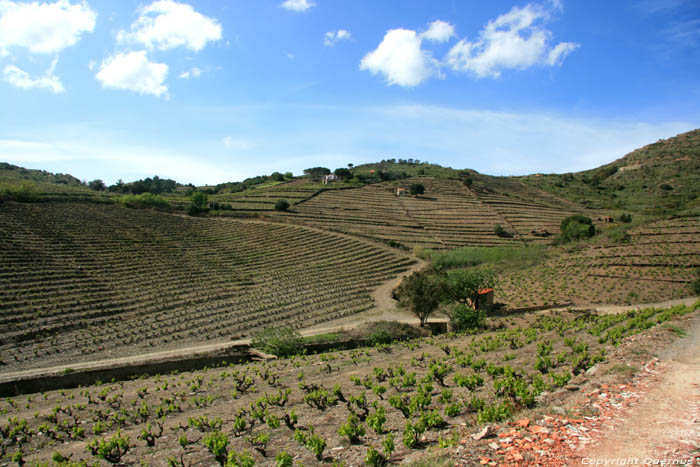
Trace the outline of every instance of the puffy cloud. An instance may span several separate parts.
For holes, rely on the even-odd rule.
[[[146,50],[127,53],[119,53],[104,60],[96,77],[101,82],[103,87],[109,88],[130,90],[143,94],[149,94],[157,96],[167,96],[167,86],[163,84],[168,72],[167,64],[150,62],[146,55]]]
[[[392,29],[387,32],[382,41],[376,49],[368,54],[361,60],[360,69],[369,71],[373,74],[383,73],[388,84],[409,87],[416,86],[431,76],[438,73],[437,63],[430,53],[421,49],[422,38],[413,30],[401,29]]]
[[[139,18],[131,26],[130,31],[120,31],[117,36],[118,41],[140,43],[150,50],[156,48],[160,50],[167,50],[182,46],[196,52],[200,51],[208,42],[220,40],[222,36],[222,26],[215,20],[195,11],[192,6],[169,0],[159,0],[141,9]]]
[[[189,79],[190,77],[194,78],[198,78],[201,74],[201,70],[197,67],[193,67],[191,70],[182,72],[179,76],[179,78],[184,79]]]
[[[9,83],[21,89],[45,89],[57,93],[61,93],[65,91],[60,79],[53,74],[57,61],[58,60],[54,60],[48,71],[44,76],[34,79],[26,72],[14,65],[9,65],[4,68],[3,72],[5,80]]]
[[[508,12],[489,22],[480,33],[478,40],[471,42],[463,38],[449,52],[446,61],[455,70],[470,72],[479,77],[499,77],[502,70],[511,69],[525,69],[535,65],[559,65],[565,57],[580,45],[569,42],[560,43],[553,47],[549,45],[551,32],[542,25],[550,20],[553,12],[559,8],[557,3],[550,7],[534,3],[521,7],[514,7]]]
[[[446,42],[455,35],[455,30],[454,26],[449,23],[440,20],[436,20],[431,23],[428,30],[422,33],[421,36],[425,39],[437,42]]]
[[[345,40],[349,40],[351,36],[350,32],[343,29],[338,29],[340,30],[326,32],[324,36],[324,45],[329,47],[333,47],[336,43]]]
[[[9,54],[8,49],[12,47],[21,47],[29,49],[32,53],[55,53],[77,43],[83,33],[92,32],[96,21],[96,14],[85,2],[74,4],[67,0],[59,0],[53,3],[41,3],[37,2],[21,3],[8,0],[0,0],[0,56]]]
[[[314,2],[310,0],[286,0],[280,5],[284,8],[291,11],[302,12],[307,10],[315,6]]]

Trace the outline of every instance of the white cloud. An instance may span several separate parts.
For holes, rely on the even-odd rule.
[[[193,67],[191,70],[182,72],[179,76],[179,78],[183,79],[196,78],[200,77],[201,73],[201,70],[197,67]]]
[[[515,6],[508,12],[489,22],[481,31],[478,40],[472,42],[462,38],[449,52],[446,61],[454,70],[470,72],[479,77],[499,77],[502,70],[511,69],[524,69],[537,65],[559,65],[563,59],[580,45],[572,42],[560,43],[552,48],[549,44],[552,33],[542,25],[550,20],[553,12],[559,8],[555,3],[551,8],[534,2],[521,8]]]
[[[567,42],[563,42],[558,44],[548,52],[546,63],[553,66],[556,65],[560,65],[566,56],[579,47],[579,44],[575,43]]]
[[[302,12],[307,10],[315,6],[314,2],[310,0],[286,0],[280,5],[284,8],[291,11]]]
[[[431,23],[428,30],[421,34],[422,38],[433,41],[438,42],[446,42],[455,35],[455,30],[454,26],[449,23],[440,20],[436,20]]]
[[[340,30],[326,32],[324,36],[324,45],[329,47],[333,47],[336,43],[345,40],[349,40],[352,34],[348,31],[343,29],[338,29]]]
[[[222,141],[225,146],[229,148],[240,150],[248,149],[250,146],[249,144],[243,141],[239,140],[235,140],[230,136],[225,136]]]
[[[150,62],[146,55],[146,51],[137,51],[139,52],[119,53],[107,58],[102,63],[96,77],[101,82],[103,87],[129,90],[144,94],[151,94],[157,96],[163,95],[167,98],[167,86],[163,84],[168,72],[167,64]]]
[[[422,39],[414,30],[400,29],[392,29],[387,32],[383,40],[375,50],[369,53],[361,60],[360,69],[369,71],[373,74],[383,73],[388,84],[409,87],[416,86],[431,76],[439,73],[437,63],[430,53],[421,48]]]
[[[58,0],[53,3],[42,3],[36,2],[22,3],[6,0],[0,0],[0,56],[9,54],[8,49],[12,47],[21,47],[29,49],[32,53],[55,53],[77,43],[83,33],[92,32],[95,26],[96,14],[85,2],[74,4],[67,0]]]
[[[5,80],[9,83],[21,89],[45,89],[57,93],[63,93],[65,90],[59,78],[53,74],[57,61],[55,58],[50,67],[47,71],[44,76],[34,79],[26,72],[14,65],[9,65],[4,68],[3,72]]]
[[[200,51],[208,42],[220,40],[222,36],[222,26],[215,20],[195,11],[192,6],[168,0],[158,0],[141,9],[139,18],[132,24],[129,32],[123,30],[118,33],[117,38],[118,42],[133,42],[142,44],[150,50],[156,48],[160,50],[167,50],[182,46],[196,52]]]

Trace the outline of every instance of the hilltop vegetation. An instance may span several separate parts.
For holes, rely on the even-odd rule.
[[[687,211],[700,212],[700,129],[650,144],[634,151],[611,163],[598,168],[577,173],[555,174],[537,174],[518,178],[524,182],[562,197],[567,198],[590,208],[637,212],[650,215],[662,215]]]

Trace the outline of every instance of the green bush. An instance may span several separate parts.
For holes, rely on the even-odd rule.
[[[695,294],[696,294],[700,295],[700,269],[699,267],[696,271],[697,278],[691,283],[692,288]]]
[[[425,193],[425,187],[423,184],[417,183],[415,184],[411,184],[409,188],[410,194],[414,196]]]
[[[284,357],[301,354],[303,351],[303,339],[297,331],[287,327],[280,327],[276,328],[268,328],[254,335],[252,339],[251,346],[260,349],[265,352],[280,357]]]
[[[170,207],[169,203],[163,197],[146,192],[136,195],[126,195],[121,197],[119,201],[126,207],[143,209],[148,208],[163,210],[168,210]]]
[[[449,307],[449,317],[452,330],[457,332],[480,328],[483,326],[485,318],[485,313],[481,310],[475,310],[463,303],[455,303]]]
[[[275,203],[274,208],[277,211],[286,211],[290,208],[290,203],[285,199],[280,199]]]
[[[595,235],[596,230],[590,218],[582,215],[574,215],[566,218],[561,222],[561,238],[562,242],[566,243],[571,241],[589,238]]]

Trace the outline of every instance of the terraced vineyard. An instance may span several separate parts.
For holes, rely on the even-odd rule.
[[[118,349],[120,354],[196,342],[238,338],[266,325],[310,325],[372,308],[371,289],[408,268],[415,261],[397,251],[368,242],[298,226],[233,220],[195,218],[122,208],[117,206],[58,202],[42,204],[4,203],[0,212],[0,352],[3,364],[17,369],[86,356],[94,358]]]
[[[503,181],[502,192],[515,192],[510,196],[488,189],[470,190],[457,180],[429,178],[409,178],[398,182],[378,183],[355,189],[324,192],[294,207],[292,213],[276,214],[286,220],[377,239],[388,242],[395,242],[409,248],[419,246],[440,249],[471,245],[491,246],[508,244],[518,240],[548,242],[552,239],[533,236],[530,231],[546,229],[553,235],[558,234],[560,221],[573,213],[582,213],[582,209],[548,194],[514,181]],[[417,197],[395,196],[396,188],[408,188],[412,183],[422,183],[426,189],[425,195]],[[514,234],[514,238],[501,238],[493,232],[497,223]]]
[[[488,319],[492,327],[476,335],[446,335],[387,345],[190,372],[169,374],[6,398],[0,401],[0,463],[22,460],[28,465],[45,465],[52,457],[102,466],[105,460],[123,465],[249,465],[366,465],[396,465],[436,451],[442,460],[438,465],[479,465],[479,456],[495,454],[487,439],[477,443],[470,437],[488,423],[509,429],[506,419],[549,411],[548,404],[556,404],[615,380],[615,368],[634,369],[623,362],[638,363],[649,347],[671,341],[675,329],[687,329],[698,314],[700,304],[614,315],[565,312]],[[598,364],[593,383],[584,371]]]
[[[700,224],[695,216],[657,222],[631,229],[628,243],[606,245],[594,244],[574,253],[555,257],[538,266],[531,269],[503,274],[499,282],[497,300],[515,306],[525,306],[572,301],[577,304],[597,303],[602,304],[647,303],[679,298],[691,295],[690,283],[697,277],[695,272],[700,266]]]
[[[312,196],[319,191],[321,185],[317,183],[310,183],[306,180],[300,179],[291,182],[275,184],[266,183],[262,186],[250,188],[244,191],[235,193],[226,193],[215,195],[211,197],[212,201],[230,204],[233,211],[272,211],[276,202],[280,199],[285,199],[292,204],[296,203]]]

